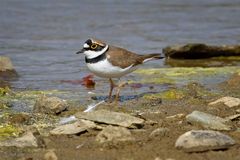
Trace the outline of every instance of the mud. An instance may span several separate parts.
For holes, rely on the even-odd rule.
[[[77,160],[81,159],[90,160],[100,159],[123,160],[140,160],[169,159],[169,158],[178,160],[193,159],[209,159],[213,160],[230,159],[240,159],[239,150],[240,152],[240,134],[239,129],[240,125],[239,120],[234,121],[233,124],[235,128],[233,131],[222,131],[236,140],[237,144],[227,150],[212,151],[196,153],[187,153],[174,147],[177,138],[182,134],[193,129],[204,129],[199,126],[192,125],[186,122],[185,116],[195,110],[201,111],[222,117],[226,117],[237,113],[237,108],[230,108],[221,104],[213,107],[206,104],[228,93],[227,85],[232,84],[232,80],[235,77],[231,77],[230,80],[218,85],[217,89],[221,91],[221,94],[214,94],[214,90],[209,90],[198,84],[194,83],[190,83],[180,88],[176,88],[175,91],[180,90],[183,95],[178,97],[170,98],[159,95],[153,95],[115,104],[110,104],[100,105],[97,109],[106,109],[114,111],[129,113],[142,118],[148,121],[141,129],[131,129],[131,133],[135,139],[134,141],[102,144],[96,143],[95,138],[99,131],[91,130],[80,135],[60,136],[42,136],[42,146],[35,149],[27,148],[23,149],[11,148],[2,148],[0,151],[1,157],[0,159],[19,159],[32,160],[42,159],[49,150],[53,150],[59,160]],[[160,136],[150,137],[152,131],[161,127],[167,128],[170,130],[165,134]],[[73,107],[60,116],[65,116],[81,110],[80,108]],[[235,92],[235,96],[239,97],[240,93]],[[236,86],[236,81],[233,82]],[[236,87],[235,90],[240,89]]]
[[[99,131],[91,130],[78,135],[56,136],[40,133],[39,138],[39,148],[27,148],[21,149],[12,147],[0,149],[1,160],[14,160],[18,159],[25,160],[39,160],[43,159],[44,155],[50,151],[55,153],[59,160],[64,160],[69,159],[73,160],[86,159],[91,160],[100,159],[123,160],[145,160],[172,159],[179,160],[202,159],[221,160],[231,159],[235,160],[240,159],[239,150],[240,152],[240,123],[239,119],[232,120],[233,130],[229,131],[220,131],[228,135],[234,139],[237,144],[226,150],[222,150],[193,153],[187,153],[174,147],[176,141],[179,136],[188,131],[195,129],[205,129],[200,126],[198,126],[187,123],[185,116],[195,110],[215,115],[224,118],[238,113],[239,106],[230,108],[222,104],[214,106],[209,106],[208,103],[224,96],[233,96],[239,99],[240,95],[239,88],[240,85],[238,69],[236,73],[227,74],[227,78],[225,82],[217,81],[212,85],[207,86],[197,82],[187,82],[181,85],[172,84],[169,89],[158,93],[146,93],[142,96],[139,96],[134,99],[129,98],[129,100],[117,103],[104,103],[97,107],[97,109],[105,109],[113,111],[128,113],[147,120],[145,125],[137,129],[130,129],[132,135],[135,139],[135,141],[100,144],[94,141]],[[50,120],[55,122],[59,120],[50,117],[49,121],[45,116],[44,121],[40,122],[41,118],[34,114],[30,116],[24,116],[11,116],[10,122],[17,124],[20,120],[31,124],[33,119],[43,125],[47,125],[48,129],[52,127]],[[85,109],[73,103],[66,112],[61,113],[58,117],[65,117]],[[168,128],[168,132],[154,136],[150,136],[151,132],[158,128]],[[34,96],[17,96],[22,97],[27,97],[32,100]],[[128,95],[122,95],[123,100]],[[170,76],[175,77],[169,71]],[[158,79],[159,74],[154,76]],[[215,77],[217,75],[214,71]],[[175,72],[178,73],[179,69]]]

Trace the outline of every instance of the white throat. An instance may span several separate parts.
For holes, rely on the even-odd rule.
[[[97,57],[102,54],[106,52],[109,46],[107,45],[100,51],[89,51],[91,50],[84,51],[85,56],[89,59],[91,59]]]

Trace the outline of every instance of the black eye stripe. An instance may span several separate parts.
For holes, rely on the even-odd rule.
[[[88,50],[93,51],[100,51],[105,47],[98,45],[97,48],[93,49],[92,50],[89,46],[89,48],[85,48],[85,50],[90,51]]]

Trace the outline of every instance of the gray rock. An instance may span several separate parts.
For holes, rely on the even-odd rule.
[[[0,77],[7,78],[17,77],[17,72],[15,70],[9,57],[1,56],[0,57]]]
[[[167,135],[170,131],[168,128],[158,128],[154,130],[150,133],[149,137],[151,138],[158,137],[162,137]]]
[[[192,124],[199,125],[207,129],[220,130],[232,130],[232,126],[229,125],[227,120],[220,117],[209,114],[203,112],[197,111],[193,111],[192,113],[186,116],[187,123],[188,122]]]
[[[0,72],[4,72],[10,70],[14,70],[14,68],[11,61],[9,57],[1,56],[0,57]]]
[[[89,129],[93,128],[102,129],[94,123],[94,122],[86,120],[79,120],[76,122],[71,124],[67,124],[60,126],[57,127],[51,131],[50,130],[50,134],[55,135],[63,135],[78,134],[82,132],[84,132],[88,130]]]
[[[65,100],[63,100],[57,97],[47,97],[44,95],[41,96],[37,99],[33,109],[35,113],[36,112],[50,114],[58,114],[67,109],[68,107],[68,105]]]
[[[204,44],[194,43],[188,43],[190,44],[182,45],[175,45],[166,47],[163,49],[163,53],[167,56],[165,57],[169,57],[177,59],[195,59],[206,58],[224,56],[240,56],[240,45],[232,45],[214,46]]]
[[[0,141],[0,146],[3,147],[17,147],[21,148],[28,147],[38,147],[37,139],[34,136],[32,132],[29,131],[27,132],[21,137],[17,138],[4,141]]]
[[[98,110],[96,111],[83,113],[83,112],[76,113],[75,115],[77,118],[90,120],[93,121],[101,123],[111,124],[113,125],[117,125],[130,128],[135,128],[141,126],[143,126],[144,120],[140,118],[135,117],[125,113],[114,112],[106,110]]]
[[[185,133],[178,138],[175,144],[175,147],[179,149],[183,149],[186,152],[200,152],[204,151],[213,150],[226,149],[234,145],[236,142],[230,137],[217,131],[205,130],[193,130]]]
[[[240,99],[239,98],[231,97],[223,97],[219,99],[208,104],[208,105],[212,106],[210,105],[215,105],[221,103],[222,103],[227,106],[231,108],[231,107],[235,107],[240,106]]]
[[[131,132],[127,129],[123,127],[109,126],[105,127],[96,137],[96,141],[100,143],[113,142],[118,142],[133,141],[134,139],[131,134]]]

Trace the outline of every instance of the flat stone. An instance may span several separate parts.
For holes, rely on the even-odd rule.
[[[100,143],[113,142],[118,142],[133,141],[134,139],[131,134],[131,132],[127,129],[123,127],[109,126],[105,127],[96,137],[96,141]]]
[[[124,113],[116,112],[105,110],[97,110],[97,111],[82,113],[84,112],[79,112],[75,114],[76,117],[81,119],[85,119],[93,121],[100,123],[110,124],[112,125],[116,125],[124,127],[133,128],[137,128],[141,126],[143,126],[144,120],[140,118],[132,116],[128,114]]]
[[[47,97],[44,95],[41,96],[37,99],[33,109],[35,113],[36,112],[50,114],[58,114],[67,109],[68,107],[68,105],[65,100],[63,100],[57,97]]]
[[[95,128],[100,129],[99,126],[97,126],[94,122],[86,120],[79,120],[75,122],[76,123],[62,125],[57,127],[51,131],[50,130],[50,134],[55,135],[66,135],[77,134],[87,131],[88,129]]]
[[[186,152],[199,152],[211,150],[227,149],[235,144],[236,142],[230,137],[217,131],[205,130],[193,130],[185,133],[178,138],[175,144],[175,147],[179,149],[183,149]]]
[[[188,122],[192,124],[199,125],[207,129],[220,130],[232,130],[232,126],[229,125],[227,120],[220,117],[209,114],[203,112],[197,111],[193,111],[192,113],[186,116],[187,123]]]
[[[28,147],[38,147],[37,139],[34,136],[32,132],[29,131],[27,132],[21,137],[13,139],[2,141],[0,141],[0,146],[3,147],[17,147],[21,148]]]
[[[208,104],[209,105],[215,105],[221,103],[222,103],[227,106],[231,108],[234,107],[240,106],[240,99],[239,98],[231,97],[223,97],[219,99]]]
[[[170,131],[168,128],[158,128],[154,130],[150,133],[149,137],[151,138],[158,137],[162,137],[168,135]]]

